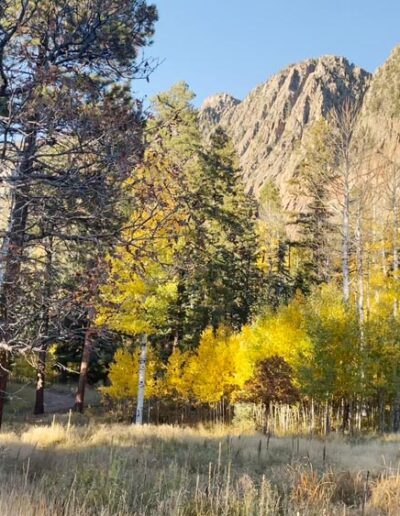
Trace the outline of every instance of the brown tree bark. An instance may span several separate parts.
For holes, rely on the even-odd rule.
[[[399,398],[396,396],[395,400],[393,401],[392,408],[392,431],[395,433],[399,432],[400,428],[400,405]]]
[[[46,250],[45,278],[43,292],[42,320],[43,324],[43,333],[41,337],[41,345],[38,354],[37,379],[36,388],[36,394],[34,410],[34,415],[39,415],[44,414],[44,401],[45,379],[46,365],[47,349],[49,341],[49,331],[50,327],[49,308],[51,301],[51,283],[52,273],[53,251],[53,239],[50,237]]]
[[[4,351],[0,355],[0,429],[3,416],[4,406],[6,398],[6,393],[8,377],[8,364],[9,360],[8,353]]]
[[[3,250],[3,260],[0,287],[0,340],[4,343],[5,347],[0,354],[0,429],[2,424],[5,395],[8,380],[10,357],[10,348],[12,348],[12,326],[15,319],[14,307],[17,296],[19,276],[20,273],[28,211],[28,186],[15,190],[10,213],[8,235],[6,235],[7,242]],[[32,168],[32,158],[34,154],[36,145],[36,129],[32,129],[25,141],[22,163],[16,175],[20,179],[30,175]]]
[[[342,424],[342,433],[347,433],[345,432],[349,429],[350,413],[350,404],[348,401],[344,399],[343,401],[343,405]]]
[[[383,434],[385,430],[385,402],[383,389],[379,391],[378,400],[378,423],[379,431],[382,435]]]

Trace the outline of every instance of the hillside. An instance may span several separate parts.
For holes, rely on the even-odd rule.
[[[369,88],[365,96],[359,117],[359,124],[367,128],[373,144],[372,152],[376,170],[388,165],[391,161],[400,164],[400,46],[397,46],[393,51],[385,63],[378,69],[374,75]]]
[[[272,77],[265,83],[257,87],[241,102],[226,93],[208,97],[201,108],[200,118],[202,129],[206,135],[219,124],[226,129],[232,138],[240,157],[246,189],[259,198],[263,188],[268,180],[273,179],[280,188],[284,209],[291,209],[295,208],[296,200],[288,184],[293,176],[301,156],[301,143],[305,133],[314,121],[327,115],[331,109],[341,105],[345,99],[362,100],[369,85],[371,76],[368,72],[352,64],[344,58],[332,56],[325,56],[318,59],[312,59],[288,67]]]

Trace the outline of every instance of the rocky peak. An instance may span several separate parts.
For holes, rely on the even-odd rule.
[[[226,93],[220,93],[215,95],[208,97],[204,102],[201,109],[201,114],[203,127],[218,125],[221,119],[221,116],[226,113],[231,109],[235,107],[240,104],[240,100]]]
[[[327,115],[332,108],[341,105],[347,98],[358,101],[362,99],[369,84],[370,74],[341,57],[327,55],[317,59],[310,59],[298,64],[291,65],[256,88],[241,102],[226,94],[213,96],[206,100],[200,112],[200,120],[203,131],[206,135],[218,125],[222,126],[232,138],[240,157],[246,189],[259,197],[264,186],[269,180],[273,179],[281,191],[284,208],[293,209],[294,199],[290,192],[289,183],[293,176],[301,158],[300,145],[305,132],[314,121]]]

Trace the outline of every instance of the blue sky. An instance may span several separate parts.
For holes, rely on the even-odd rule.
[[[393,47],[400,42],[400,0],[250,0],[246,2],[242,0],[153,0],[158,7],[160,19],[157,25],[153,46],[145,51],[147,55],[156,57],[163,61],[153,74],[149,85],[142,81],[137,82],[134,88],[140,96],[151,96],[160,91],[164,91],[179,80],[185,80],[197,94],[197,104],[201,103],[208,95],[223,91],[230,93],[241,99],[254,87],[289,64],[325,54],[340,55],[372,72],[385,61]]]

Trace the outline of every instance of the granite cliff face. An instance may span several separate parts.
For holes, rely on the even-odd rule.
[[[350,63],[344,58],[332,56],[325,56],[319,59],[312,59],[289,67],[272,77],[264,84],[257,87],[242,102],[225,93],[209,97],[200,110],[200,121],[205,136],[218,125],[222,126],[232,138],[240,157],[246,188],[259,199],[264,185],[272,179],[280,189],[284,208],[291,210],[296,208],[296,198],[289,185],[301,158],[301,142],[307,130],[314,121],[327,115],[332,108],[341,105],[347,98],[361,102],[370,83],[371,74]]]

